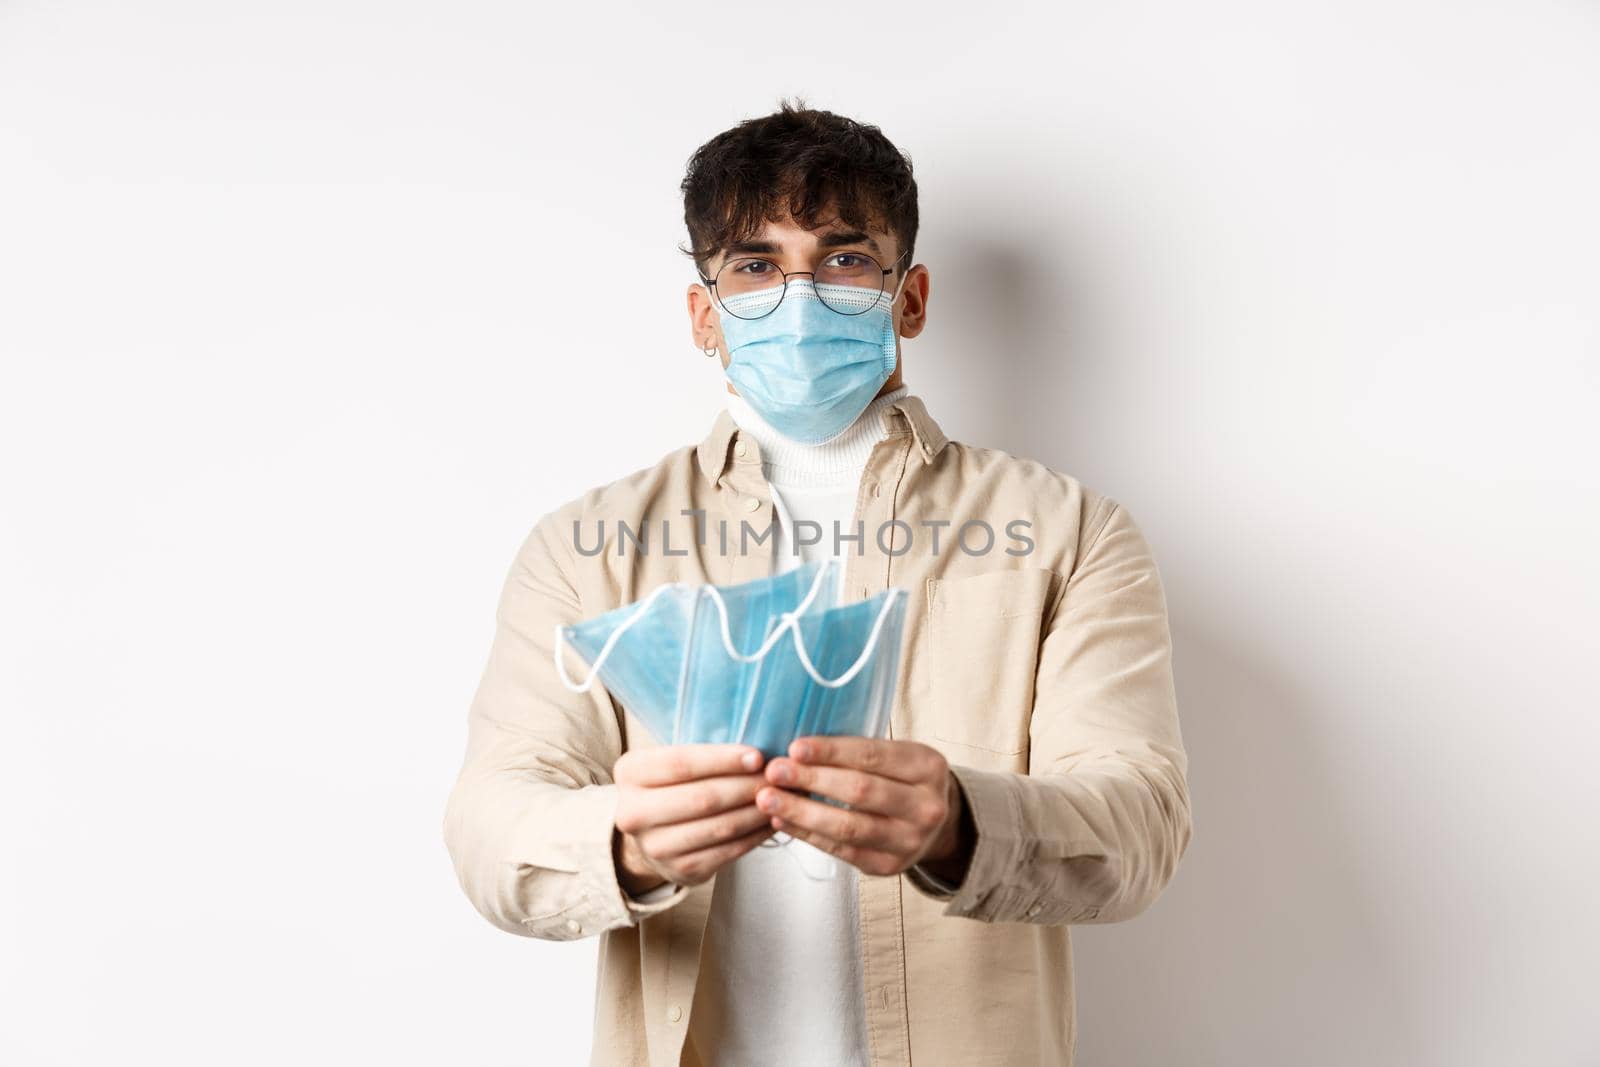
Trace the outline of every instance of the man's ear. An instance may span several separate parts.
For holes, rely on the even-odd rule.
[[[696,283],[690,285],[687,292],[687,305],[690,319],[692,340],[696,347],[704,351],[714,346],[724,365],[727,361],[726,347],[721,334],[720,319],[710,292],[703,284]]]
[[[908,269],[901,291],[901,307],[898,320],[900,337],[913,339],[923,331],[926,320],[926,309],[929,290],[929,271],[924,265],[917,264]]]

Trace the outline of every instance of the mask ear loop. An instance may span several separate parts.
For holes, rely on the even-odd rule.
[[[816,850],[827,860],[825,866],[815,871],[808,866],[802,851],[787,847],[799,840],[791,835],[787,835],[780,841],[770,837],[761,842],[758,847],[775,848],[783,848],[804,876],[813,881],[831,881],[838,877],[838,869],[842,861],[820,850]],[[807,843],[800,840],[801,845]]]
[[[783,613],[782,618],[786,620],[791,615],[799,617],[815,599],[830,576],[836,574],[840,580],[836,585],[841,584],[843,571],[837,560],[827,560],[820,568],[807,595],[792,613]],[[754,709],[755,690],[753,686],[742,712],[737,736],[742,740]],[[765,848],[785,847],[794,839],[786,834],[783,840],[768,837],[759,843],[758,847]],[[801,863],[801,870],[809,877],[816,878]],[[831,870],[821,878],[830,879],[835,875]],[[797,854],[791,853],[796,862],[800,862]],[[780,632],[775,628],[774,633]]]
[[[715,586],[704,586],[705,592],[715,603],[720,614],[720,628],[724,646],[729,656],[737,662],[750,663],[765,657],[776,644],[786,630],[796,627],[798,617],[806,612],[822,589],[824,577],[833,571],[837,565],[836,561],[831,560],[820,567],[806,595],[793,610],[779,614],[780,623],[763,641],[754,652],[747,655],[741,653],[734,647],[727,608],[722,596]]]
[[[801,664],[815,682],[831,689],[848,684],[869,662],[890,610],[898,599],[906,594],[904,589],[890,587],[860,655],[844,673],[833,679],[824,678],[815,666],[808,653],[798,627],[798,619],[818,594],[823,580],[837,564],[831,560],[818,573],[809,592],[798,607],[780,615],[781,622],[752,654],[740,654],[734,646],[725,602],[714,586],[705,586],[704,590],[718,608],[724,646],[729,656],[738,662],[751,663],[766,656],[784,631],[790,631]]]
[[[792,611],[780,614],[780,622],[767,637],[751,658],[742,661],[751,662],[758,658],[764,662],[767,652],[774,646],[786,626],[793,626],[798,633],[798,617],[803,615],[820,593],[827,578],[840,569],[836,560],[829,560],[820,566],[807,594]],[[750,716],[753,712],[753,699],[746,704],[741,717],[736,735],[742,740],[748,727]],[[733,650],[728,619],[724,610],[722,621],[725,644],[731,656],[737,660],[742,658]]]
[[[908,272],[902,268],[901,276],[891,297],[887,308],[888,316],[887,330],[888,336],[884,343],[888,373],[892,377],[898,363],[899,338],[895,328],[894,317],[894,305],[902,291],[904,284],[908,277]]]
[[[567,671],[562,652],[567,641],[566,626],[558,623],[554,628],[554,659],[558,676],[564,686],[574,692],[587,692],[592,686],[604,661],[608,658],[623,634],[637,622],[648,610],[655,600],[670,590],[681,590],[689,587],[687,583],[675,582],[658,586],[638,604],[637,610],[620,624],[606,639],[590,667],[587,677],[580,683],[574,683]]]
[[[828,688],[837,688],[848,684],[869,662],[889,613],[896,601],[905,594],[905,590],[895,587],[890,587],[860,655],[844,673],[831,680],[823,677],[815,667],[807,651],[798,627],[794,628],[793,639],[797,655],[810,677],[818,684]]]
[[[781,632],[781,627],[787,623],[791,615],[797,618],[813,601],[820,591],[827,575],[836,568],[836,562],[829,560],[820,568],[807,595],[793,612],[782,613],[782,621],[767,638],[772,639]],[[736,736],[743,741],[755,704],[756,687],[753,683],[744,706]],[[794,838],[787,836],[782,841],[769,837],[760,842],[758,847],[769,848],[786,847]],[[765,666],[766,660],[763,652],[758,672]],[[798,855],[790,854],[798,863]],[[802,864],[802,872],[808,874]],[[776,640],[770,640],[774,646]],[[832,877],[831,873],[825,877]]]
[[[905,281],[908,279],[908,271],[902,269],[900,279],[897,281],[895,289],[891,294],[889,304],[889,310],[892,310],[894,302],[898,299]]]
[[[610,655],[623,634],[643,616],[656,599],[668,591],[692,588],[691,583],[676,582],[660,585],[639,602],[636,610],[608,636],[590,667],[588,674],[581,683],[573,682],[566,668],[562,652],[567,643],[566,626],[558,623],[554,628],[554,656],[557,673],[564,686],[574,692],[586,692],[591,688],[602,664]],[[765,656],[776,643],[786,627],[793,625],[793,617],[803,614],[820,592],[824,575],[837,565],[834,560],[820,568],[806,596],[793,611],[782,613],[783,622],[767,637],[755,652],[747,656],[740,653],[734,646],[726,604],[716,586],[706,585],[701,587],[717,606],[723,643],[730,657],[740,662],[753,662]]]
[[[836,678],[831,680],[822,677],[811,660],[798,627],[793,628],[793,638],[797,654],[804,668],[817,684],[830,688],[836,688],[848,684],[869,662],[889,613],[898,598],[905,595],[905,590],[891,586],[878,613],[862,651],[850,668]],[[790,855],[805,876],[815,881],[831,880],[837,877],[838,860],[830,855],[828,864],[822,873],[815,873],[807,867],[800,853],[791,851]],[[791,835],[781,842],[767,838],[757,847],[786,847],[796,839]]]

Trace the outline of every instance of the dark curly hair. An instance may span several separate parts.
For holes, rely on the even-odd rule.
[[[680,249],[692,257],[703,275],[710,259],[731,244],[754,236],[765,224],[790,218],[808,230],[834,218],[859,229],[875,228],[895,234],[904,255],[900,269],[910,264],[918,225],[917,191],[910,160],[876,128],[827,111],[806,108],[803,101],[781,101],[778,112],[745,121],[707,141],[691,157],[681,186],[690,245]]]

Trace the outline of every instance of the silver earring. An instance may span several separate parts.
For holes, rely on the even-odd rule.
[[[718,348],[714,345],[706,347],[702,347],[703,354],[708,358],[715,357],[718,353]]]

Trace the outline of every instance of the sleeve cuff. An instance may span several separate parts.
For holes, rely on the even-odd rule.
[[[665,883],[638,895],[628,894],[632,904],[648,904],[660,901],[671,895],[673,891],[679,887],[671,883]]]
[[[1008,910],[1001,897],[1021,854],[1021,814],[1012,775],[953,766],[951,770],[964,794],[976,833],[972,857],[965,878],[958,888],[919,870],[912,880],[914,885],[938,899],[949,901],[944,914],[993,921]]]
[[[629,894],[622,886],[618,877],[613,843],[615,830],[616,785],[603,786],[611,795],[604,826],[600,834],[604,843],[603,882],[604,899],[620,903],[620,910],[606,928],[637,924],[641,920],[669,909],[681,901],[688,893],[688,888],[667,882],[636,897]]]
[[[920,864],[916,864],[905,872],[915,888],[934,899],[949,900],[959,892],[965,881],[952,882]],[[962,808],[961,818],[963,834],[971,832],[974,850],[976,846],[976,824],[965,788],[952,767],[952,774],[955,778]]]
[[[613,850],[613,838],[617,788],[610,784],[588,786],[574,792],[562,814],[567,828],[562,842],[545,850],[544,865],[575,872],[578,880],[576,898],[564,907],[524,919],[521,924],[529,935],[546,939],[568,940],[634,924],[678,904],[689,892],[684,887],[665,885],[640,899],[629,897],[618,881]]]
[[[635,897],[624,892],[624,901],[630,913],[639,918],[652,915],[673,905],[687,893],[687,888],[671,883],[666,883]]]
[[[1030,922],[1048,924],[1095,921],[1103,906],[1087,905],[1064,896],[1060,887],[1048,885],[1036,862],[1037,800],[1027,794],[1043,787],[1043,783],[1019,774],[951,767],[966,798],[976,833],[973,855],[964,881],[947,896],[940,891],[939,881],[926,872],[908,872],[913,885],[937,899],[948,901],[943,914],[993,922]],[[1063,832],[1058,837],[1063,850],[1067,850],[1077,837]]]

